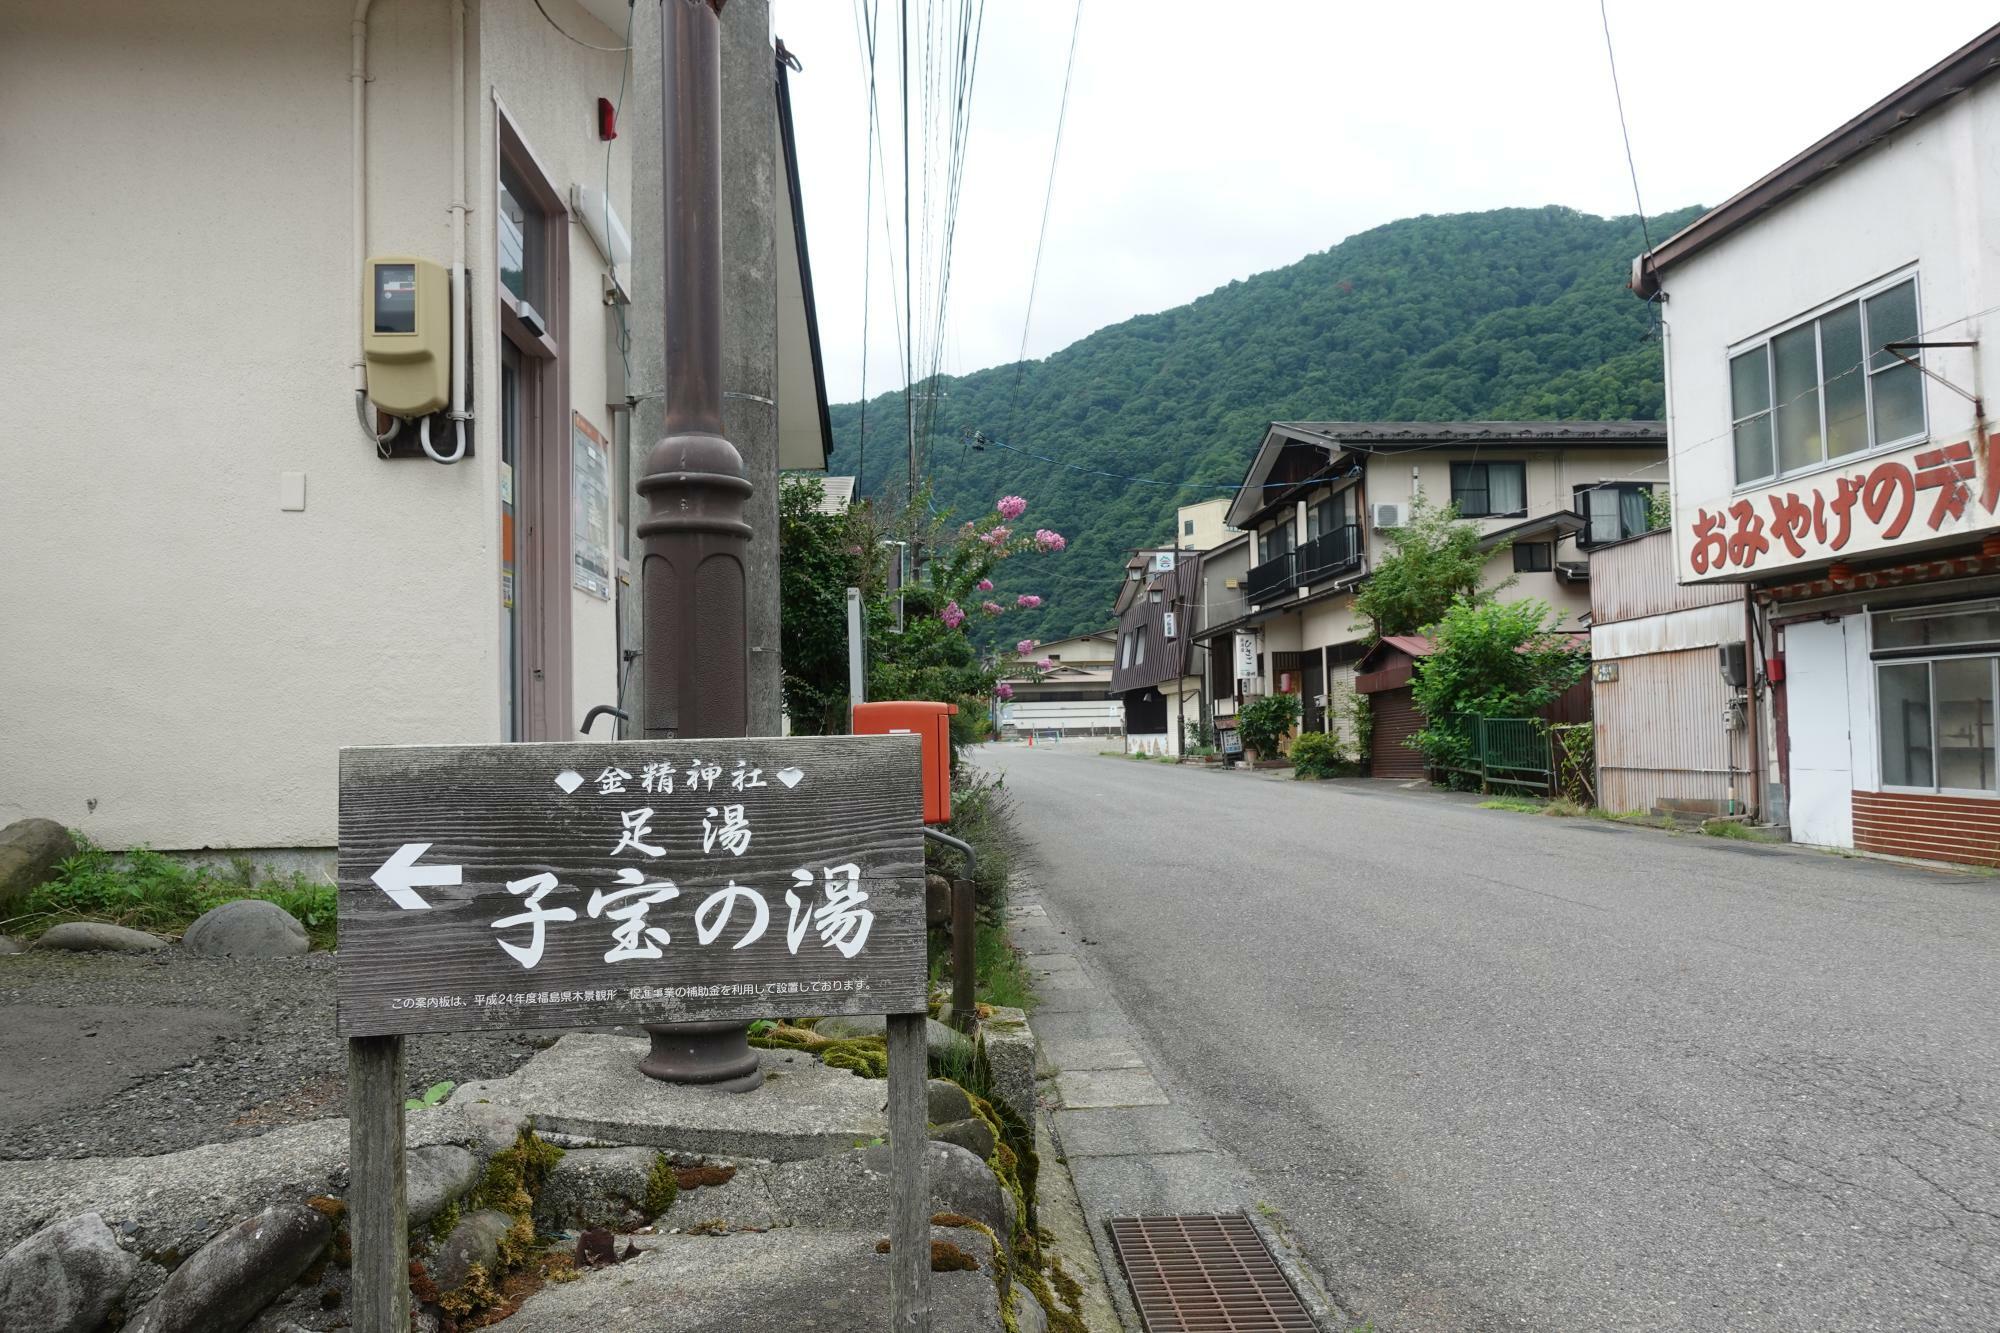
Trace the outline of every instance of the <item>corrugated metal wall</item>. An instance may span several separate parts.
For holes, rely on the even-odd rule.
[[[1618,679],[1594,685],[1595,728],[1601,807],[1615,811],[1650,810],[1663,800],[1713,802],[1717,811],[1725,808],[1733,778],[1738,802],[1748,798],[1748,732],[1725,729],[1723,719],[1729,691],[1719,670],[1716,647],[1704,647],[1618,659]]]
[[[1684,586],[1677,583],[1671,530],[1663,529],[1595,550],[1589,558],[1593,625],[1600,625],[1698,607],[1743,601],[1742,585],[1714,583]]]

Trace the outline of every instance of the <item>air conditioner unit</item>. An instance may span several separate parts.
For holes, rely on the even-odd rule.
[[[1406,524],[1405,508],[1402,504],[1384,503],[1370,505],[1372,526],[1377,530],[1398,529]]]

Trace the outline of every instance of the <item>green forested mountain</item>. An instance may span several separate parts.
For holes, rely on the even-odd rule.
[[[1240,479],[1268,421],[1364,419],[1657,418],[1663,410],[1662,358],[1649,309],[1624,288],[1631,260],[1644,246],[1637,217],[1607,219],[1551,207],[1411,218],[1364,232],[1287,267],[1231,283],[1187,305],[1109,326],[1044,359],[940,380],[925,455],[937,506],[969,518],[1009,492],[1031,501],[1023,525],[1060,530],[1071,542],[1063,555],[1011,563],[1034,583],[1000,590],[1043,594],[1044,607],[996,622],[1007,641],[1025,634],[1048,638],[1105,625],[1128,551],[1169,540],[1174,506],[1224,493]],[[867,403],[864,495],[899,495],[907,472],[903,395],[897,390]],[[861,403],[833,407],[834,474],[859,472]],[[1699,209],[1650,220],[1654,238],[1672,233]],[[1009,447],[969,448],[963,438],[974,429]],[[1018,449],[1063,461],[1043,463]],[[927,387],[918,386],[921,422]]]

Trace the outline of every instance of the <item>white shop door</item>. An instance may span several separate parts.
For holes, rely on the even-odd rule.
[[[1844,622],[1803,622],[1786,628],[1785,660],[1790,752],[1790,821],[1793,841],[1820,846],[1853,847],[1852,794],[1853,784],[1850,730],[1850,696]]]

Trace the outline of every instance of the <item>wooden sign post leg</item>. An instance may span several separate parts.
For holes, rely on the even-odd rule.
[[[929,1333],[931,1326],[929,1298],[931,1193],[928,1181],[927,1071],[926,1015],[891,1015],[887,1018],[888,1104],[892,1172],[890,1305],[891,1327],[899,1333]]]
[[[376,1036],[349,1039],[350,1184],[347,1201],[352,1251],[352,1327],[356,1333],[407,1333],[410,1323],[405,1156],[405,1050],[402,1036]]]

